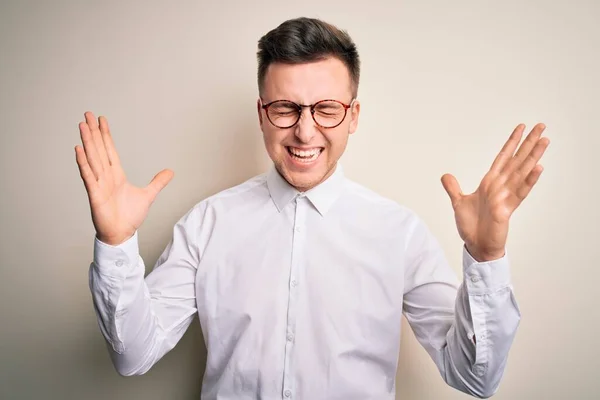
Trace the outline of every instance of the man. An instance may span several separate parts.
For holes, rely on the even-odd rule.
[[[350,36],[335,27],[316,19],[301,18],[285,22],[259,40],[257,112],[267,151],[274,164],[272,170],[200,202],[175,224],[172,239],[145,280],[144,265],[138,250],[137,232],[152,202],[174,175],[170,170],[161,171],[146,188],[136,188],[126,181],[106,120],[87,113],[79,126],[84,147],[76,146],[76,158],[89,198],[96,235],[90,283],[95,309],[115,367],[121,375],[144,374],[179,341],[197,312],[208,351],[202,399],[393,399],[402,313],[450,386],[478,397],[489,397],[497,390],[520,317],[511,286],[505,248],[510,216],[534,186],[543,170],[538,162],[550,141],[541,137],[544,126],[538,123],[519,147],[525,126],[516,127],[474,194],[464,195],[454,177],[446,174],[441,180],[451,200],[460,237],[464,240],[462,284],[446,262],[439,244],[415,213],[345,178],[338,161],[357,126],[361,106],[357,98],[360,59]]]

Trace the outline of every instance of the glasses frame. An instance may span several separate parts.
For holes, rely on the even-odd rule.
[[[350,104],[346,104],[340,101],[333,99],[327,99],[321,100],[311,105],[299,104],[289,100],[284,99],[279,99],[260,106],[265,112],[267,118],[271,124],[277,128],[282,129],[288,129],[296,125],[299,121],[301,117],[303,109],[307,107],[310,108],[310,112],[313,120],[318,126],[324,129],[332,129],[337,127],[344,121],[347,114],[348,109],[351,108],[355,100],[353,98]],[[315,107],[320,104],[327,101],[334,102],[338,103],[344,107],[344,115],[340,122],[334,126],[328,127],[319,124],[315,118]],[[287,102],[292,104],[296,106],[298,110],[298,117],[294,123],[286,127],[282,127],[275,124],[271,119],[268,111],[270,106],[278,102]],[[261,102],[263,101],[261,98]]]

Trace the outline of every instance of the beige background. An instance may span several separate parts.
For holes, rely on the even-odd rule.
[[[461,244],[455,229],[451,207],[438,178],[447,171],[456,175],[466,192],[474,190],[512,129],[521,121],[530,128],[538,121],[546,122],[552,143],[543,160],[545,171],[534,191],[512,218],[509,246],[514,285],[523,317],[497,399],[600,399],[598,252],[600,228],[598,177],[600,57],[600,1],[325,1],[319,0],[255,2],[236,1],[140,2],[39,2],[3,0],[0,9],[0,218],[0,399],[199,399],[205,352],[197,319],[178,346],[143,377],[121,378],[113,369],[94,316],[87,280],[94,236],[86,195],[77,171],[73,147],[79,141],[77,125],[87,109],[107,116],[128,176],[135,184],[145,184],[163,167],[173,168],[176,178],[158,198],[140,232],[142,255],[150,268],[169,239],[171,227],[195,202],[263,171],[269,166],[256,119],[256,44],[259,37],[289,17],[317,16],[348,30],[357,43],[362,59],[362,78],[359,93],[362,109],[360,124],[342,160],[347,176],[419,212],[437,236],[459,274]],[[444,384],[431,361],[405,325],[398,377],[398,399],[467,399]]]

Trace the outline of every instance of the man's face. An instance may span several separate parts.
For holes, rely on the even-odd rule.
[[[336,57],[315,62],[302,64],[290,64],[274,63],[269,66],[264,81],[261,99],[257,101],[260,126],[263,133],[266,149],[279,173],[293,186],[300,191],[306,191],[314,187],[329,177],[334,171],[337,162],[345,150],[349,134],[356,130],[360,108],[360,104],[355,100],[341,124],[334,128],[323,128],[316,124],[311,115],[308,107],[304,108],[297,124],[290,128],[282,129],[274,126],[268,119],[261,105],[277,100],[287,100],[300,104],[313,104],[321,100],[332,99],[349,105],[352,100],[352,89],[350,76],[347,67]]]

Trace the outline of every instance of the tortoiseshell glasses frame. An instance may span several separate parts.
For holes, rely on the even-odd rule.
[[[281,129],[288,129],[296,125],[300,119],[303,108],[309,107],[311,115],[315,123],[320,127],[326,129],[334,128],[340,125],[345,119],[348,109],[351,108],[355,100],[354,98],[349,105],[340,101],[332,99],[325,99],[309,105],[299,104],[289,100],[277,100],[261,105],[270,123],[274,126]],[[280,113],[280,117],[286,118],[291,122],[293,117],[293,123],[279,124],[274,121],[275,117],[273,114],[273,106],[279,106],[287,109],[285,113]],[[323,109],[339,107],[338,113],[319,111],[318,106]],[[324,123],[328,119],[332,120],[331,124]],[[343,115],[340,114],[343,108]],[[295,117],[292,115],[295,111]]]

